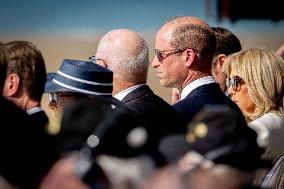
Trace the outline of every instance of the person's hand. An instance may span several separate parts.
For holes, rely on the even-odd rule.
[[[171,98],[172,104],[174,104],[180,101],[180,94],[179,89],[175,88],[172,88],[172,94]]]
[[[178,165],[177,167],[179,171],[184,173],[192,170],[197,167],[208,168],[213,166],[214,164],[212,161],[205,159],[202,155],[198,153],[193,151],[189,151],[178,161]]]
[[[74,170],[76,163],[76,162],[75,158],[69,157],[70,158],[65,158],[56,162],[42,182],[39,188],[40,189],[90,189],[90,187],[86,184],[79,178],[75,175]]]

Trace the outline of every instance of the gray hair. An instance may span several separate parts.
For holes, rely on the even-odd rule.
[[[216,38],[211,28],[196,24],[185,24],[180,26],[173,30],[171,41],[171,45],[177,49],[181,49],[192,48],[200,59],[200,62],[204,65],[200,65],[202,68],[203,66],[207,67],[211,66],[211,65],[216,48]]]
[[[148,46],[146,42],[140,34],[136,37],[138,38],[138,42],[130,48],[128,44],[122,45],[124,43],[123,39],[117,38],[113,39],[110,41],[105,41],[99,44],[97,55],[101,55],[107,60],[108,64],[108,68],[114,72],[114,78],[121,77],[126,81],[142,83],[146,83],[149,64],[149,51]],[[117,39],[119,46],[115,43]]]

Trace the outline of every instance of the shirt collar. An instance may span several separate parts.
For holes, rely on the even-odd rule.
[[[183,99],[190,93],[195,89],[200,86],[212,83],[216,83],[216,82],[213,76],[208,76],[200,78],[196,80],[195,80],[187,85],[182,91],[181,94],[181,100]]]
[[[33,108],[32,108],[28,110],[27,109],[27,114],[30,115],[31,115],[38,112],[42,111],[42,108],[40,107],[35,107]]]
[[[115,98],[121,101],[126,95],[138,88],[146,84],[138,84],[140,85],[136,85],[126,89],[122,91],[121,91],[115,95],[114,94],[114,98]]]

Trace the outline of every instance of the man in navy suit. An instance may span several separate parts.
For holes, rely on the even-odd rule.
[[[1,118],[0,147],[1,151],[0,172],[0,188],[10,188],[10,184],[19,188],[37,188],[42,179],[49,170],[58,157],[51,138],[47,133],[32,121],[31,117],[26,114],[26,112],[11,102],[0,95],[0,112]],[[8,55],[6,47],[0,43],[0,91],[3,90],[7,68]]]
[[[216,46],[216,39],[214,33],[208,24],[204,21],[196,17],[188,16],[184,17],[178,17],[166,23],[157,33],[156,38],[155,51],[156,55],[151,65],[157,70],[157,75],[162,86],[167,87],[178,88],[181,92],[180,101],[174,104],[173,106],[178,112],[182,114],[185,119],[190,122],[193,116],[206,104],[227,104],[241,114],[241,112],[237,106],[227,97],[223,93],[212,75],[211,70],[212,61]]]
[[[247,126],[245,118],[238,106],[225,95],[211,73],[212,61],[216,48],[216,39],[213,31],[207,23],[200,19],[195,17],[188,16],[186,17],[180,17],[170,21],[163,26],[157,33],[156,38],[155,51],[156,55],[151,65],[157,70],[157,75],[162,86],[167,87],[177,88],[181,91],[180,100],[172,106],[184,117],[189,124],[187,129],[195,131],[201,139],[209,139],[204,143],[196,143],[196,147],[203,150],[192,149],[199,153],[204,153],[203,149],[214,150],[214,148],[208,146],[214,140],[219,141],[223,145],[231,145],[225,139],[228,135],[220,136],[221,130],[210,126],[204,127],[204,122],[198,127],[194,127],[195,119],[202,119],[207,113],[196,114],[206,107],[210,107],[212,112],[220,110],[221,105],[226,105],[230,107],[236,115],[238,122],[237,126],[241,127],[241,134],[235,138],[241,141],[244,135],[249,142],[249,150],[252,155],[247,156],[248,152],[243,159],[241,154],[233,154],[234,158],[240,160],[244,160],[237,166],[244,167],[259,159],[263,150],[256,144],[256,133]],[[213,115],[208,122],[217,126],[221,129],[226,127],[230,129],[234,128],[229,124],[235,120],[230,120],[223,128],[222,124],[216,122],[217,118]],[[196,137],[190,133],[181,133],[184,137],[185,142],[190,144],[195,141]],[[172,156],[174,161],[178,161],[186,153],[178,155],[178,153],[172,151],[168,154]],[[181,146],[174,141],[168,142],[174,146],[171,148],[170,145],[165,145],[168,149],[174,149],[181,150]],[[210,137],[204,135],[210,129],[217,134]],[[226,158],[222,163],[228,164],[228,159]],[[224,115],[229,114],[228,110],[224,110]],[[189,151],[186,148],[185,152]],[[162,142],[159,144],[162,146]]]
[[[154,147],[161,137],[167,134],[171,134],[185,129],[185,125],[180,116],[171,105],[158,96],[154,94],[150,87],[146,84],[147,80],[147,75],[149,64],[149,50],[146,42],[142,37],[142,36],[135,32],[127,29],[118,29],[109,32],[103,36],[99,43],[95,58],[96,62],[97,63],[113,71],[114,75],[113,80],[113,96],[127,105],[128,107],[136,112],[136,117],[140,122],[143,127],[141,133],[144,128],[148,134],[148,144],[150,148]],[[162,161],[157,163],[163,164]],[[154,156],[157,152],[153,152]]]
[[[28,41],[12,41],[5,44],[8,51],[8,55],[9,59],[7,66],[7,74],[3,90],[3,96],[14,103],[19,107],[25,111],[26,111],[30,118],[40,127],[44,130],[48,122],[48,118],[46,114],[41,107],[41,100],[43,93],[47,75],[45,66],[45,62],[41,52],[35,45]]]

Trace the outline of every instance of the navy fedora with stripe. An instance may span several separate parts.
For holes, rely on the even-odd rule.
[[[76,92],[85,94],[89,95],[104,96],[111,96],[112,94],[113,85],[112,84],[113,76],[113,72],[97,64],[91,62],[80,60],[64,59],[59,69],[56,73],[48,73],[47,77],[47,81],[45,87],[45,93],[66,92]]]

